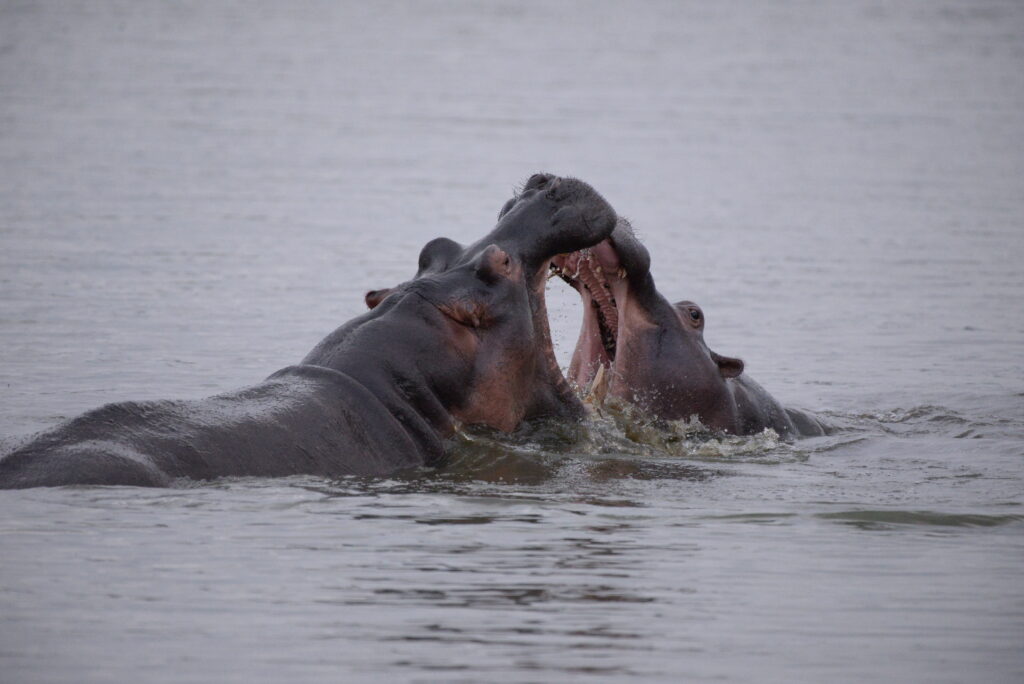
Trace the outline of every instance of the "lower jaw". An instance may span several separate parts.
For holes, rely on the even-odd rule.
[[[606,374],[614,369],[614,362],[603,352],[598,355],[591,355],[580,359],[578,364],[574,364],[569,373],[572,382],[577,390],[585,390],[593,381],[599,370],[603,368]]]
[[[603,244],[607,249],[614,250],[609,244],[602,243],[596,247],[581,253],[585,255],[584,261],[563,260],[557,263],[554,274],[565,280],[581,295],[584,312],[584,328],[581,332],[568,374],[573,389],[585,398],[593,396],[594,386],[603,382],[606,389],[615,365],[615,337],[618,331],[620,312],[618,302],[625,299],[628,290],[625,271],[620,266],[617,272],[608,263],[618,264],[617,255],[604,255],[599,262],[594,256]],[[593,293],[595,290],[604,293],[601,306]]]
[[[555,356],[547,315],[544,291],[546,279],[542,279],[539,288],[534,288],[534,297],[536,304],[534,311],[534,324],[541,352],[540,362],[543,366],[556,400],[557,406],[539,406],[532,416],[527,414],[527,418],[553,414],[579,417],[584,414],[584,406],[563,373]]]
[[[600,333],[596,331],[590,331],[581,334],[581,339],[574,353],[568,375],[577,392],[586,393],[597,377],[603,373],[607,381],[616,367],[614,358],[601,342]]]

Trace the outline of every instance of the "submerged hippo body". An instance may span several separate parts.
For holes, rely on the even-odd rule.
[[[280,476],[301,473],[325,475],[370,474],[428,461],[439,454],[439,443],[424,423],[422,434],[415,437],[373,393],[346,374],[328,368],[304,365],[287,367],[256,386],[195,401],[119,402],[95,409],[37,436],[31,443],[0,460],[0,488],[86,484],[167,486],[176,478],[208,479],[231,475]]]
[[[556,367],[546,324],[537,329],[535,291],[555,254],[592,245],[609,236],[615,224],[614,210],[587,185],[575,180],[538,175],[531,178],[514,211],[503,215],[490,235],[466,249],[444,251],[446,269],[427,273],[392,289],[381,305],[332,332],[298,365],[285,368],[253,387],[200,400],[115,403],[93,410],[41,434],[0,460],[0,488],[89,484],[165,486],[177,478],[207,479],[226,476],[385,474],[406,467],[434,463],[444,455],[443,441],[459,423],[481,424],[508,431],[532,416],[579,416],[583,409]],[[424,250],[429,258],[437,249]]]
[[[822,426],[813,418],[797,410],[785,409],[766,391],[743,372],[744,364],[740,359],[721,356],[710,350],[703,339],[705,319],[700,307],[687,300],[673,304],[660,294],[650,273],[650,254],[636,239],[628,222],[621,218],[611,236],[594,247],[553,259],[551,268],[579,292],[584,303],[584,321],[568,375],[581,389],[598,383],[600,392],[632,403],[665,420],[687,419],[696,415],[705,426],[727,433],[745,435],[771,428],[783,437],[824,434]]]

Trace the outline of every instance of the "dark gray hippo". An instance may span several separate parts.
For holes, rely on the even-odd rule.
[[[453,242],[434,240],[422,250],[419,277],[395,287],[377,307],[341,326],[315,347],[300,364],[284,368],[260,383],[241,390],[194,401],[125,402],[105,405],[42,433],[0,460],[0,488],[92,484],[166,486],[178,478],[208,479],[226,476],[385,474],[402,468],[438,462],[444,455],[443,441],[462,422],[512,431],[522,420],[544,416],[575,418],[584,411],[555,364],[543,301],[543,284],[551,257],[590,246],[609,236],[616,222],[614,210],[588,185],[576,180],[535,174],[503,214],[490,234],[470,247],[455,249]]]
[[[749,435],[771,427],[782,437],[823,435],[823,426],[815,419],[799,410],[783,408],[767,391],[745,374],[742,360],[723,356],[709,349],[702,336],[706,320],[700,307],[686,300],[671,304],[656,288],[650,272],[650,254],[637,240],[628,222],[620,218],[612,235],[595,246],[553,259],[551,269],[580,293],[585,314],[580,335],[570,366],[569,377],[580,388],[597,385],[597,392],[628,401],[667,421],[697,416],[705,426],[728,434]]]

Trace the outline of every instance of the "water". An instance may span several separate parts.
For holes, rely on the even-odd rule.
[[[1024,68],[1024,7],[1014,2],[789,2],[771,3],[507,3],[20,3],[0,3],[0,431],[7,443],[110,400],[197,397],[246,385],[298,360],[327,332],[362,310],[362,292],[408,278],[421,244],[440,234],[468,242],[486,231],[515,184],[539,169],[578,176],[594,184],[635,225],[651,252],[660,289],[703,305],[712,349],[744,358],[748,372],[784,403],[815,411],[841,428],[829,437],[786,445],[764,435],[720,443],[597,422],[581,428],[540,427],[505,440],[483,432],[459,436],[447,469],[372,480],[236,480],[170,490],[98,488],[4,492],[0,499],[0,671],[3,682],[194,681],[790,681],[1017,682],[1024,678],[1024,312]],[[580,317],[573,293],[553,283],[548,299],[561,360],[567,363]]]

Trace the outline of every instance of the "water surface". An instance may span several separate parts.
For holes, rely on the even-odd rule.
[[[234,480],[166,490],[91,487],[7,492],[0,496],[0,668],[5,682],[194,681],[791,681],[1018,682],[1024,679],[1024,269],[1024,10],[1015,2],[786,2],[761,7],[743,3],[294,3],[4,2],[0,12],[0,431],[5,445],[108,400],[198,397],[250,384],[302,358],[323,335],[362,310],[362,293],[409,278],[421,245],[438,234],[469,242],[485,232],[516,184],[541,169],[591,181],[635,225],[652,254],[659,288],[703,305],[712,349],[744,358],[748,372],[783,402],[819,413],[840,428],[831,436],[787,445],[765,435],[721,442],[598,421],[575,429],[541,426],[506,439],[480,431],[457,437],[448,467],[385,479]],[[549,301],[560,358],[567,363],[580,317],[573,292],[552,282]]]

